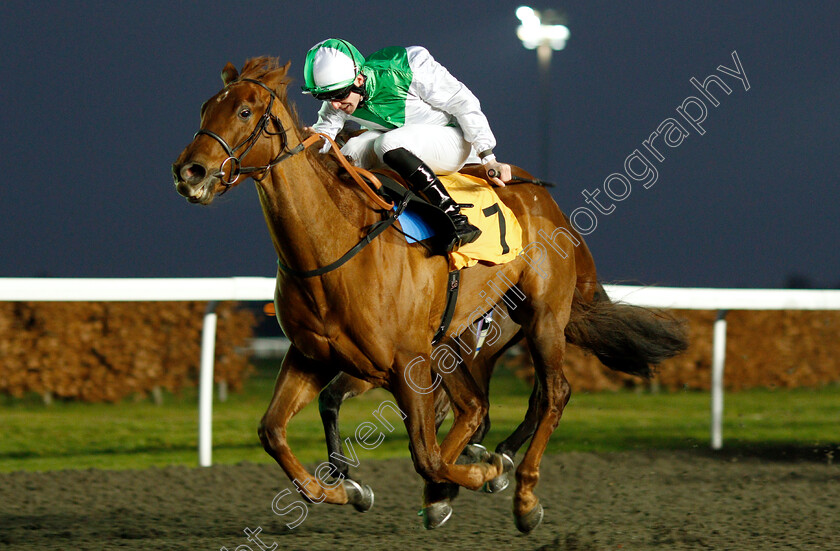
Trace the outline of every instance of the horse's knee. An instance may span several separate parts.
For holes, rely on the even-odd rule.
[[[285,429],[272,422],[267,416],[264,416],[260,422],[257,430],[260,441],[262,444],[264,449],[270,454],[277,448],[280,443],[285,441]]]
[[[434,457],[429,454],[415,454],[415,459],[414,464],[416,472],[427,481],[438,482],[442,482],[445,480],[439,475],[444,463],[438,453]]]

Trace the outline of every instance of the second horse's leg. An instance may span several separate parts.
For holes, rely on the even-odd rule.
[[[345,462],[337,459],[344,456],[338,421],[340,407],[344,401],[372,389],[374,385],[343,372],[340,372],[320,393],[318,402],[320,415],[324,426],[328,456],[328,461],[332,464],[338,475],[349,478],[349,465]]]
[[[536,429],[538,420],[539,406],[541,398],[541,389],[539,379],[535,377],[534,386],[531,394],[529,398],[529,405],[524,419],[509,437],[497,445],[495,451],[508,457],[513,458],[522,446],[534,433]]]

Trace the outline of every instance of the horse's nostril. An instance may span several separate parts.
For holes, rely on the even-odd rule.
[[[183,181],[190,182],[201,182],[206,176],[207,172],[204,166],[196,162],[192,162],[184,165],[181,169],[180,174]]]

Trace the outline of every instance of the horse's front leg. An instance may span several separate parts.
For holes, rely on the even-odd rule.
[[[335,369],[307,358],[293,345],[286,354],[276,382],[273,397],[260,423],[258,434],[265,450],[275,459],[304,498],[314,503],[353,504],[360,512],[369,509],[373,503],[373,495],[371,489],[340,476],[332,480],[337,473],[329,463],[320,464],[313,477],[302,465],[292,452],[287,439],[287,426],[292,417],[315,398],[323,387],[335,376]]]
[[[341,371],[320,393],[318,402],[320,414],[325,432],[328,455],[328,460],[332,464],[338,475],[349,478],[349,464],[336,458],[344,456],[342,446],[338,422],[339,411],[342,403],[346,400],[363,393],[375,387],[375,385],[352,376]]]

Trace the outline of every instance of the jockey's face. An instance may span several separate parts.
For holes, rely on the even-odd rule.
[[[344,99],[330,101],[331,106],[336,110],[340,110],[348,114],[352,114],[358,106],[362,98],[361,94],[352,90]],[[357,86],[362,86],[364,82],[364,76],[360,74],[353,83]]]

